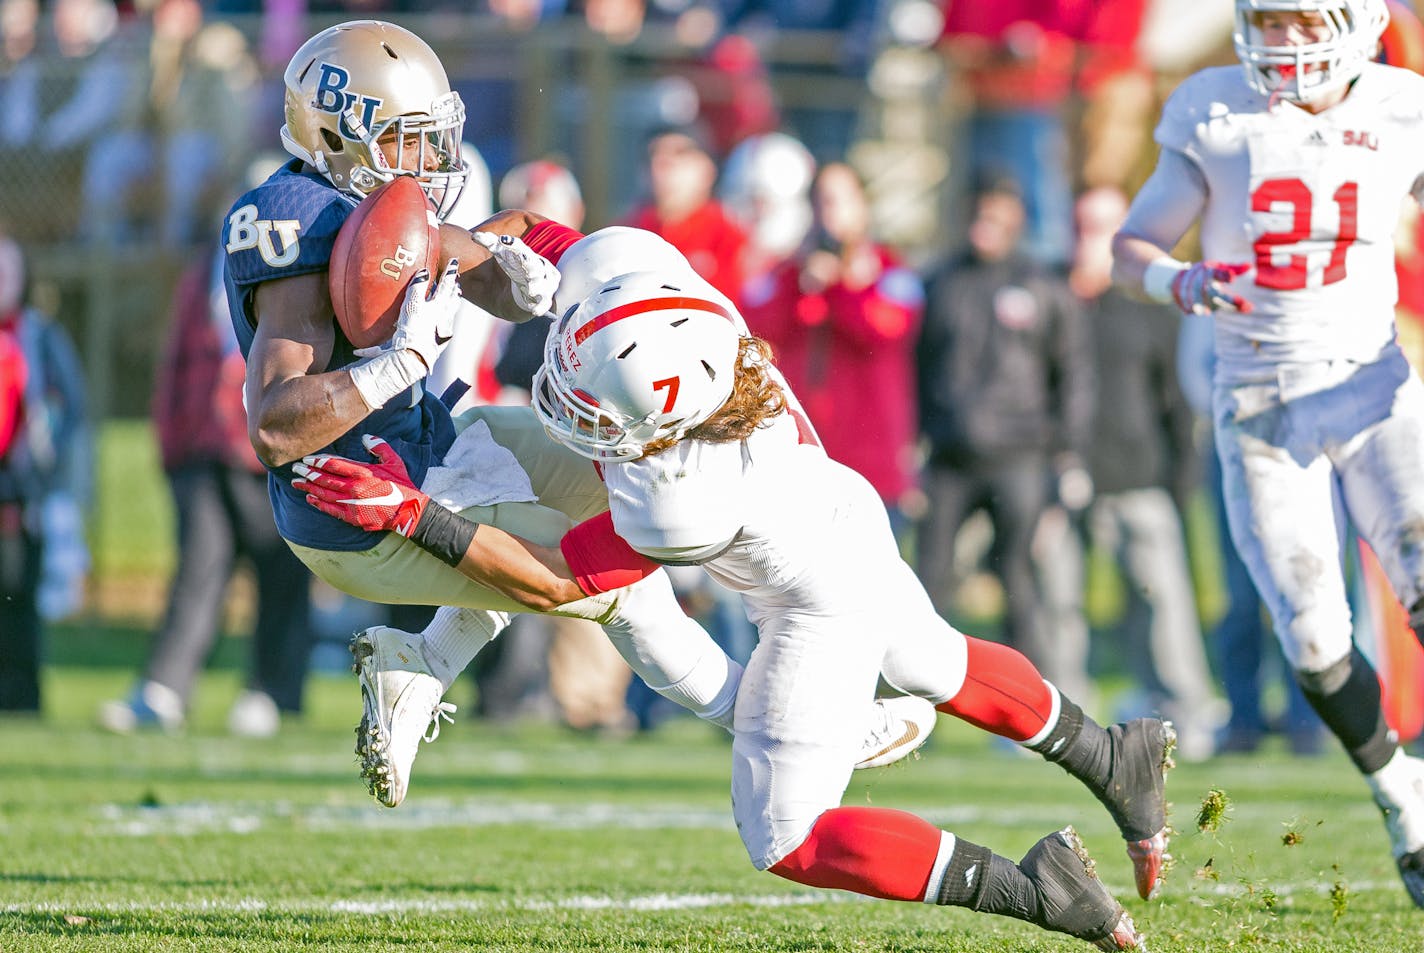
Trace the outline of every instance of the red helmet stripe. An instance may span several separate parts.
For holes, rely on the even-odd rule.
[[[573,342],[576,347],[595,332],[625,318],[652,311],[679,309],[696,310],[716,314],[732,322],[732,316],[726,308],[714,302],[703,299],[679,296],[672,296],[636,301],[614,308],[595,317],[577,328],[573,335]]]

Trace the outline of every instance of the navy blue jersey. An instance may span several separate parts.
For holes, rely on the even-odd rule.
[[[334,240],[355,202],[295,159],[235,201],[223,225],[222,240],[226,253],[224,280],[235,332],[244,358],[249,354],[257,324],[252,305],[256,288],[262,282],[327,271]],[[411,391],[399,395],[320,451],[364,461],[372,460],[360,439],[365,433],[381,436],[398,452],[417,486],[423,481],[428,468],[443,459],[455,436],[446,407],[424,391],[412,407]],[[304,495],[291,487],[291,466],[269,468],[269,490],[277,526],[284,539],[312,548],[349,551],[369,549],[385,535],[363,531],[319,512],[305,502]],[[333,315],[335,341],[328,371],[358,360]]]

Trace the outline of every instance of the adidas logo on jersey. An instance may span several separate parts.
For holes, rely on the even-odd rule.
[[[1305,145],[1314,146],[1325,146],[1327,143],[1322,133],[1318,129],[1309,135],[1305,141]]]

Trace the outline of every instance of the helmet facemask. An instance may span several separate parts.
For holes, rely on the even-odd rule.
[[[431,114],[411,114],[391,117],[367,131],[352,107],[345,110],[341,124],[343,135],[348,128],[353,134],[345,146],[360,157],[351,166],[345,190],[362,197],[399,174],[415,176],[442,222],[457,203],[468,175],[468,167],[461,156],[460,144],[465,115],[463,103],[454,91],[432,104]],[[386,143],[394,152],[393,160],[387,157]]]
[[[1380,36],[1389,18],[1383,0],[1236,0],[1233,43],[1252,87],[1262,94],[1300,104],[1315,102],[1345,87],[1360,75],[1366,62],[1372,59]],[[1318,15],[1326,36],[1310,44],[1266,46],[1257,18],[1262,13],[1302,13]]]

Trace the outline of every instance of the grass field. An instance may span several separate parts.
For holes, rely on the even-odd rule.
[[[582,737],[543,724],[501,729],[461,717],[422,753],[410,800],[395,812],[374,807],[355,776],[351,728],[357,708],[353,682],[335,674],[313,676],[307,718],[270,741],[236,740],[222,733],[223,712],[238,690],[237,671],[221,666],[205,675],[191,729],[184,736],[116,738],[90,728],[94,705],[126,689],[132,668],[94,666],[83,652],[49,669],[45,719],[0,721],[1,950],[186,951],[565,951],[978,951],[1091,949],[1085,944],[968,911],[871,901],[799,887],[750,869],[728,815],[728,744],[710,729],[693,721],[674,721],[651,737],[617,740]],[[1414,910],[1397,881],[1380,819],[1342,755],[1300,761],[1271,753],[1178,768],[1170,777],[1176,862],[1159,900],[1127,903],[1155,951],[1259,950],[1400,951],[1424,947],[1424,913]],[[1058,768],[995,749],[972,730],[944,719],[920,760],[855,776],[846,801],[913,809],[937,823],[1016,858],[1041,835],[1070,821],[1082,832],[1106,883],[1121,897],[1132,893],[1129,865],[1106,814]],[[1197,831],[1198,808],[1213,787],[1230,799],[1225,818],[1216,831]]]

